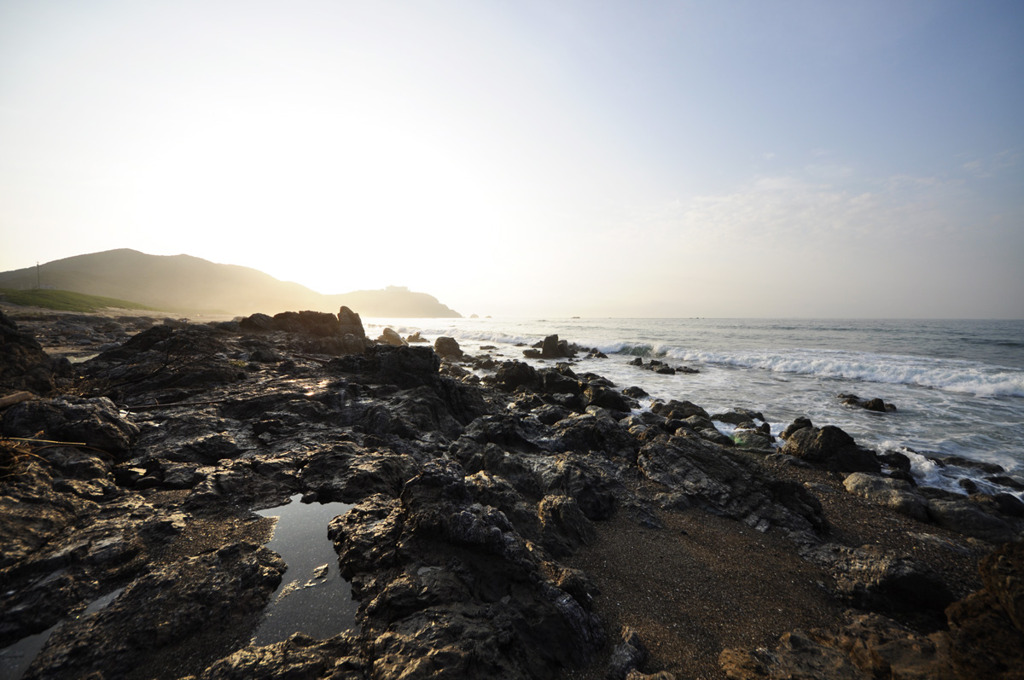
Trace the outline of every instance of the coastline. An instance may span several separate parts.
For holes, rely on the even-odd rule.
[[[389,347],[361,337],[362,351],[353,352],[350,338],[308,324],[286,330],[235,323],[185,324],[170,322],[110,344],[101,354],[57,378],[58,393],[3,410],[4,434],[46,432],[50,440],[92,441],[90,447],[57,446],[39,450],[4,478],[12,523],[4,534],[4,576],[16,587],[4,595],[3,645],[64,620],[26,678],[120,667],[128,677],[272,677],[299,658],[311,677],[601,677],[670,672],[676,677],[769,677],[772,666],[756,652],[797,631],[819,630],[801,660],[834,659],[845,648],[829,641],[859,615],[910,645],[938,635],[947,650],[915,656],[954,677],[968,657],[947,609],[983,590],[976,563],[1021,532],[1024,521],[1008,499],[959,497],[915,487],[890,464],[867,476],[890,481],[870,492],[846,485],[854,471],[752,438],[742,447],[706,431],[709,419],[680,401],[661,414],[633,409],[634,400],[596,373],[577,373],[569,357],[552,357],[543,368],[488,357],[438,353],[426,346]],[[352,503],[356,508],[329,523],[341,570],[359,603],[355,626],[324,642],[300,637],[257,648],[245,641],[285,570],[281,560],[261,547],[269,537],[252,510],[277,504],[297,492],[310,501]],[[121,586],[126,590],[96,615],[81,615],[90,601]],[[215,576],[187,585],[179,581],[201,567]],[[869,673],[855,655],[845,654],[848,672]],[[232,635],[212,635],[199,621],[216,621]],[[252,575],[244,584],[216,578],[231,571]],[[170,594],[153,606],[141,598],[161,588]],[[43,509],[44,523],[30,522],[26,504]],[[738,429],[756,432],[762,423],[752,415]],[[197,609],[182,608],[199,593],[209,600]],[[1024,635],[1012,622],[998,629],[1010,637]],[[774,669],[800,655],[777,653]],[[864,632],[858,643],[869,648],[879,640]]]

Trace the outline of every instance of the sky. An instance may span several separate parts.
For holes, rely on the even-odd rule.
[[[0,272],[115,247],[162,255],[184,254],[255,268],[328,294],[399,285],[431,294],[460,313],[499,316],[1024,318],[1024,3],[1017,0],[751,1],[453,0],[437,1],[259,0],[0,0]]]

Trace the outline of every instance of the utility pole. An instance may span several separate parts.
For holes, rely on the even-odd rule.
[[[37,283],[36,288],[37,290],[41,288],[40,269],[40,265],[38,261],[37,262]]]

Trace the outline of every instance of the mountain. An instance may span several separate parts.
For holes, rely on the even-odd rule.
[[[339,295],[324,295],[296,283],[283,282],[253,268],[215,263],[189,255],[155,256],[128,249],[118,249],[57,260],[34,267],[0,273],[0,288],[27,289],[39,287],[127,300],[163,310],[192,314],[220,314],[224,315],[266,313],[305,309],[336,312],[343,303],[364,317],[398,316],[405,317],[457,317],[461,316],[429,295],[395,287],[379,291],[360,291]]]

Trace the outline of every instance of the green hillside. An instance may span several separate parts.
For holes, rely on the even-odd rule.
[[[40,289],[24,290],[0,289],[0,301],[19,306],[31,306],[62,311],[83,312],[95,312],[106,309],[113,308],[153,311],[160,310],[137,303],[113,298],[77,293],[69,291]]]

